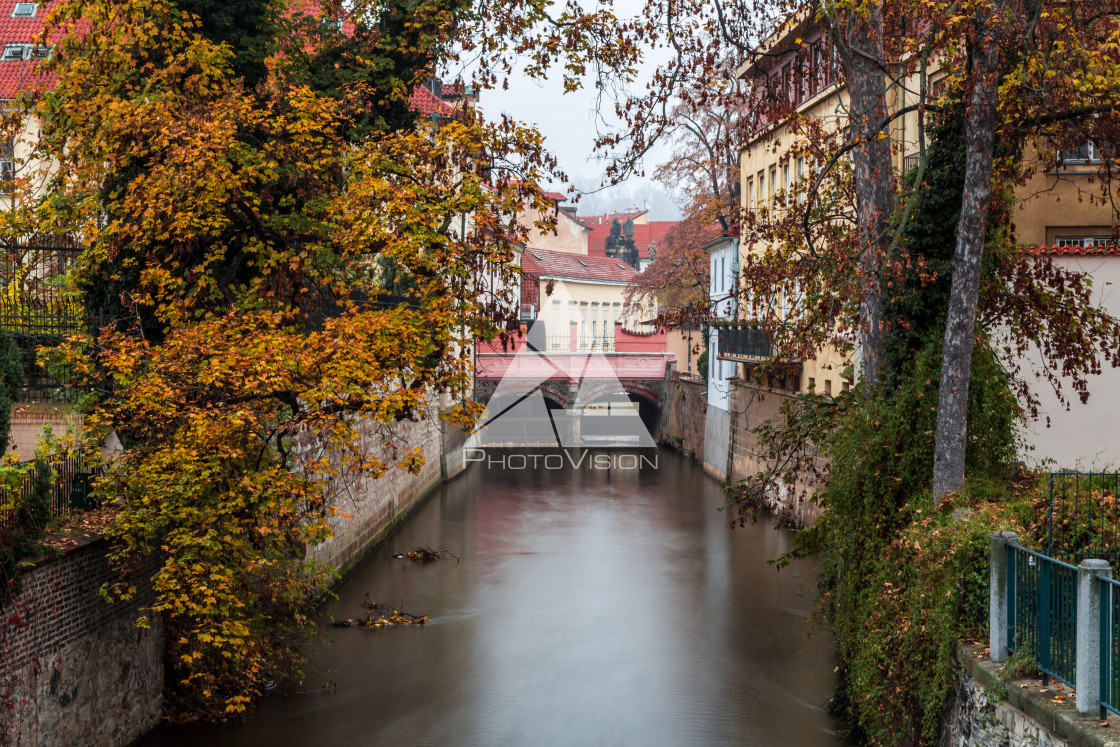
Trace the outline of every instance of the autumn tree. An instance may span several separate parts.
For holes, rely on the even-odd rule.
[[[71,341],[70,363],[95,396],[87,421],[94,437],[113,429],[128,448],[109,462],[97,489],[125,503],[110,531],[114,561],[125,570],[153,555],[158,559],[152,612],[163,616],[167,632],[172,713],[226,717],[242,711],[266,683],[299,672],[298,646],[311,628],[310,605],[324,585],[324,571],[306,560],[306,549],[326,538],[333,505],[327,486],[340,472],[419,468],[424,455],[393,436],[396,423],[433,417],[433,397],[447,391],[464,403],[444,417],[468,423],[469,341],[495,335],[515,299],[481,279],[513,276],[511,245],[525,237],[512,214],[548,204],[535,186],[555,166],[541,149],[539,133],[508,121],[486,122],[469,109],[435,127],[409,110],[408,98],[447,38],[457,7],[438,3],[399,7],[366,6],[342,8],[247,6],[245,27],[205,7],[148,0],[124,3],[76,0],[55,5],[47,35],[56,41],[52,88],[22,102],[42,125],[33,156],[50,178],[46,194],[21,196],[34,209],[3,216],[7,234],[43,231],[80,236],[85,245],[76,280],[93,323],[89,335]],[[111,595],[129,599],[137,590],[123,583]],[[371,450],[377,433],[389,444],[385,450]]]
[[[709,257],[704,247],[712,238],[737,233],[739,221],[738,138],[744,129],[738,122],[745,109],[691,110],[680,104],[674,111],[675,128],[671,134],[673,154],[669,161],[656,167],[655,178],[685,206],[683,218],[668,234],[657,259],[627,287],[627,303],[640,304],[646,298],[660,307],[659,322],[669,327],[700,323],[708,318]],[[737,84],[731,71],[727,69],[720,84],[735,90]]]

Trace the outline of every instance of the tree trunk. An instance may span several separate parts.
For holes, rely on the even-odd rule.
[[[962,488],[964,482],[970,373],[975,337],[975,327],[987,215],[991,195],[999,55],[996,31],[998,8],[994,3],[977,11],[974,36],[969,45],[973,85],[965,126],[966,156],[962,206],[952,267],[952,280],[944,340],[935,446],[933,484],[935,501]]]
[[[890,245],[889,222],[895,207],[893,170],[889,132],[879,132],[878,127],[887,117],[886,94],[887,73],[884,62],[882,5],[872,1],[865,10],[844,12],[837,21],[836,34],[837,46],[850,97],[852,136],[862,141],[853,151],[858,234],[861,250],[859,265],[861,280],[861,301],[860,310],[862,375],[868,395],[873,392],[878,380],[883,334],[881,323],[881,265]]]

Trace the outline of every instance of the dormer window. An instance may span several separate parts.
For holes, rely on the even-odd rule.
[[[35,17],[38,5],[38,3],[16,2],[14,8],[11,18],[31,18]]]
[[[50,58],[53,48],[51,45],[37,45],[31,49],[30,59],[35,60],[46,60]]]
[[[22,60],[24,51],[28,48],[26,44],[4,44],[4,52],[0,52],[0,60],[6,62],[10,62],[14,60]]]

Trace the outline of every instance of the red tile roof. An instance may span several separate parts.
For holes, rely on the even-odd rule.
[[[622,284],[629,282],[639,274],[634,268],[618,259],[527,248],[522,255],[522,268],[525,273],[564,279],[583,280],[592,280],[604,282],[616,282]]]
[[[1101,246],[1032,246],[1027,248],[1030,253],[1037,254],[1070,255],[1120,255],[1120,245],[1112,244]]]
[[[679,222],[675,221],[653,221],[647,224],[635,224],[634,241],[641,258],[648,258],[648,248],[651,242],[655,244],[659,252],[663,252],[665,248],[665,236]],[[595,216],[582,218],[591,230],[588,236],[588,254],[594,256],[605,256],[605,244],[610,232],[611,219],[615,216]],[[627,216],[635,214],[621,214],[620,223],[624,223]],[[611,218],[604,222],[601,218]]]
[[[450,116],[454,113],[454,109],[424,86],[415,86],[410,96],[410,108],[423,115],[428,116],[438,113],[442,116]]]
[[[48,9],[45,2],[38,3],[34,16],[30,18],[13,18],[16,0],[0,0],[0,49],[9,44],[20,44],[33,45],[42,32]],[[38,71],[39,61],[23,59],[10,61],[0,60],[0,99],[7,100],[15,98],[22,92],[51,85],[52,77]]]

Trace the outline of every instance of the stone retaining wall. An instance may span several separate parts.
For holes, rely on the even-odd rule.
[[[955,654],[960,667],[957,690],[942,731],[941,747],[1120,747],[1120,721],[1114,716],[1102,722],[1098,714],[1082,715],[1076,712],[1074,693],[1056,681],[1044,686],[1038,678],[1015,679],[1003,683],[999,675],[1001,665],[991,662],[983,651],[959,643]]]
[[[424,497],[442,483],[444,477],[443,436],[437,408],[433,403],[423,419],[416,421],[402,421],[389,426],[368,422],[363,425],[362,448],[377,454],[389,467],[381,477],[344,471],[329,486],[339,513],[330,519],[333,538],[311,549],[309,555],[344,574],[356,565],[418,506]],[[415,474],[396,465],[404,457],[406,449],[419,449],[424,455],[423,466]]]
[[[133,602],[109,604],[99,594],[100,587],[116,578],[106,558],[107,544],[99,540],[70,552],[24,575],[23,593],[4,608],[0,620],[0,731],[12,745],[120,745],[130,743],[155,725],[161,719],[163,672],[163,633],[159,617],[151,618],[147,629],[135,625],[153,600],[152,588],[145,580],[152,569],[136,577],[138,592]]]
[[[703,459],[705,445],[706,397],[707,385],[704,379],[673,374],[668,383],[666,396],[663,405],[663,423],[661,440],[693,458]]]

